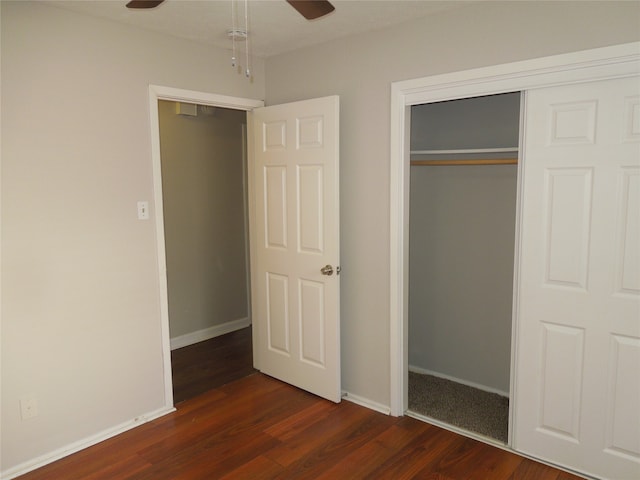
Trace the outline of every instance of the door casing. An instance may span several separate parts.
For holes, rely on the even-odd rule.
[[[170,342],[167,277],[163,206],[158,106],[158,100],[165,100],[226,108],[247,111],[249,116],[251,109],[264,106],[264,101],[187,90],[155,85],[149,85],[150,130],[152,162],[153,192],[154,199],[153,203],[156,234],[158,265],[158,279],[160,290],[160,312],[164,390],[164,403],[166,408],[173,408],[173,397]],[[253,187],[251,181],[251,175],[249,175],[248,192],[248,202],[253,202]],[[249,141],[249,155],[244,158],[251,158],[251,146]],[[251,232],[251,219],[249,219],[249,235]]]
[[[529,90],[538,88],[637,75],[640,70],[640,42],[625,44],[458,72],[397,82],[391,84],[390,154],[390,415],[402,416],[408,407],[408,313],[409,163],[410,106],[420,104],[486,95]],[[514,288],[512,329],[511,384],[510,397],[514,398],[516,346],[518,323],[518,288],[520,232],[523,219],[519,214],[521,206],[521,175],[518,171],[518,188],[514,269]],[[513,438],[515,425],[510,425],[509,445]],[[511,405],[510,420],[514,414]]]

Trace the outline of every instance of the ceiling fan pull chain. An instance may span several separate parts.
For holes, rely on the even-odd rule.
[[[249,48],[250,44],[248,22],[248,0],[245,0],[245,21],[246,43],[245,47],[246,53],[246,63],[245,76],[250,79],[250,73],[249,52]]]
[[[232,18],[232,32],[235,32],[237,30],[236,11],[236,0],[231,0]],[[235,68],[237,64],[236,51],[236,43],[235,34],[231,35],[232,39],[232,54],[231,65]]]

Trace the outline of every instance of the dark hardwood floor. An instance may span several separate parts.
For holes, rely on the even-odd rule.
[[[174,404],[190,399],[207,391],[256,372],[253,367],[251,332],[251,326],[201,342],[174,350],[171,353]]]
[[[23,476],[22,480],[62,479],[69,480],[129,479],[133,480],[196,479],[338,479],[519,480],[578,480],[575,476],[408,417],[394,418],[345,401],[335,404],[261,374],[255,373],[178,404],[176,411]]]

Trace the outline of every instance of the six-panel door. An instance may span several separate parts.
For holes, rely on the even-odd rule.
[[[523,219],[519,293],[515,403],[514,448],[539,458],[603,478],[620,479],[640,478],[640,86],[638,78],[627,78],[527,91],[524,146]]]
[[[340,401],[339,286],[339,145],[338,131],[339,97],[321,98],[253,110],[254,158],[253,168],[255,195],[255,239],[252,251],[253,319],[260,370],[264,373],[336,402]],[[330,275],[321,272],[328,264],[334,272]]]

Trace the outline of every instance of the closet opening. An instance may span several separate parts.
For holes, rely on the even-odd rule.
[[[507,93],[411,106],[411,146],[409,230],[408,414],[438,424],[469,432],[503,444],[508,443],[514,261],[521,92]]]

